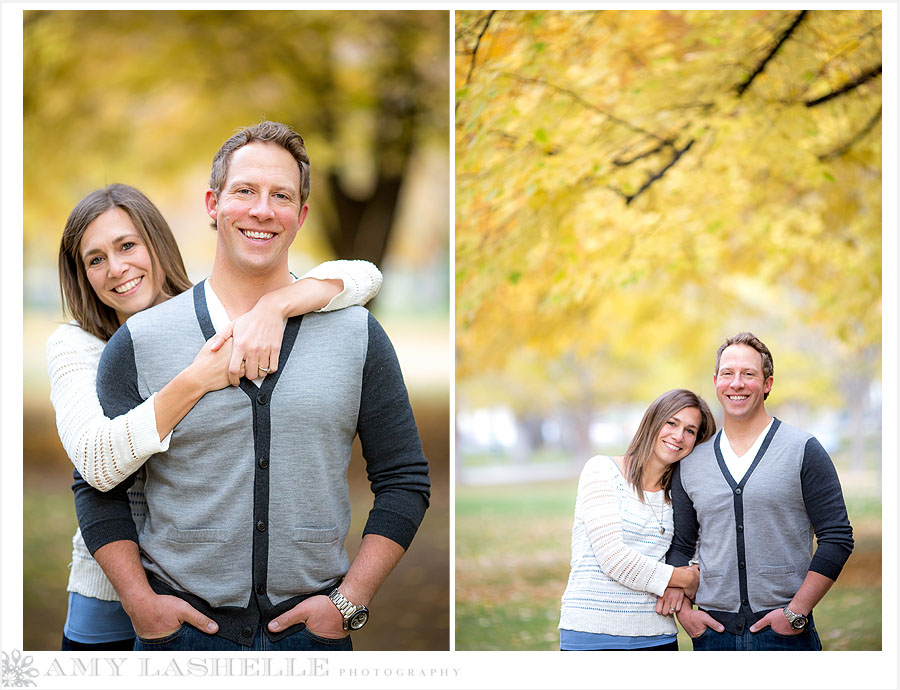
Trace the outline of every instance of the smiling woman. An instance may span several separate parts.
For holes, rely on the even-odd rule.
[[[154,204],[138,190],[127,185],[114,184],[90,193],[78,203],[69,216],[61,240],[58,263],[61,288],[64,304],[81,328],[104,341],[108,340],[126,317],[163,299],[176,295],[191,287],[176,242],[166,221]],[[149,276],[148,284],[131,294],[141,293],[141,300],[124,299],[113,303],[117,296],[111,290],[139,276]],[[107,280],[111,255],[114,265],[112,271],[125,271],[125,280]]]
[[[102,214],[89,224],[82,237],[81,246],[82,258],[88,280],[101,302],[115,310],[120,324],[130,315],[158,303],[164,298],[160,290],[163,276],[162,271],[155,271],[151,251],[127,214],[123,209],[117,207]]]
[[[715,421],[706,403],[693,392],[677,388],[662,395],[649,406],[624,456],[617,457],[595,456],[586,463],[579,482],[573,529],[571,571],[562,602],[560,624],[560,648],[564,651],[589,650],[677,650],[677,628],[670,611],[657,613],[657,599],[668,587],[681,588],[691,597],[699,582],[699,572],[693,567],[675,568],[663,562],[673,536],[673,515],[669,493],[674,465],[715,432]]]

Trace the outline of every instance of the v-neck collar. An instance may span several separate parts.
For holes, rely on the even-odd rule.
[[[721,450],[722,429],[717,433],[713,444],[717,463],[722,474],[728,483],[732,490],[739,488],[743,489],[750,476],[761,461],[767,450],[775,434],[781,423],[778,419],[773,417],[771,426],[756,455],[753,461],[739,482],[735,480],[727,466]]]

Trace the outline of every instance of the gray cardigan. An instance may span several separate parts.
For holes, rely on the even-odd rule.
[[[175,428],[168,452],[155,455],[144,467],[147,518],[138,535],[126,504],[127,480],[108,493],[100,493],[75,476],[76,508],[85,542],[92,553],[110,541],[129,539],[140,542],[143,564],[155,591],[180,596],[220,623],[220,636],[249,645],[257,626],[287,610],[307,596],[331,589],[350,566],[344,544],[351,519],[346,475],[353,441],[358,431],[375,500],[363,533],[383,535],[408,548],[426,509],[429,495],[428,469],[395,353],[381,327],[363,307],[352,308],[290,319],[285,330],[278,371],[266,376],[260,388],[243,378],[239,386],[207,393]],[[130,318],[108,343],[100,363],[97,385],[104,411],[110,418],[133,408],[185,368],[213,333],[202,284],[187,292]],[[290,633],[268,633],[274,640]]]
[[[837,475],[829,456],[814,437],[775,419],[746,475],[737,480],[729,473],[720,449],[721,433],[695,449],[674,471],[672,487],[675,533],[666,561],[675,566],[686,565],[693,556],[698,538],[701,580],[695,602],[723,624],[729,632],[739,634],[767,613],[789,603],[810,569],[835,580],[853,549],[852,532]],[[819,542],[814,554],[813,532]]]

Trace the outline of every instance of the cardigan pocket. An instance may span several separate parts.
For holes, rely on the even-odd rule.
[[[798,572],[794,566],[782,564],[778,565],[760,565],[755,572],[763,585],[765,594],[761,599],[766,608],[781,607],[783,603],[791,600],[799,587],[805,574]]]
[[[757,572],[761,575],[789,575],[795,573],[796,569],[790,565],[763,565],[758,567]]]
[[[291,528],[281,535],[273,533],[269,543],[268,574],[269,595],[274,604],[298,594],[315,592],[333,584],[347,572],[349,561],[343,542],[346,532],[338,523],[330,526],[308,526]]]
[[[340,533],[337,526],[328,528],[296,528],[292,530],[292,541],[296,543],[328,543],[336,541],[340,538]]]
[[[228,530],[218,529],[182,529],[170,527],[167,534],[167,540],[179,543],[227,543]]]

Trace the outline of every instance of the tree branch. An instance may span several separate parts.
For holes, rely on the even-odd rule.
[[[809,100],[803,103],[808,107],[813,107],[821,104],[855,89],[878,76],[882,73],[882,65],[881,64],[873,68],[862,74],[852,81],[847,83],[835,90],[815,99]]]
[[[747,78],[747,79],[736,87],[736,92],[739,97],[743,95],[750,86],[757,76],[761,74],[770,60],[773,59],[777,52],[804,19],[808,10],[801,10],[790,25],[785,31],[777,42]]]
[[[602,115],[612,121],[628,129],[633,132],[638,133],[651,138],[661,143],[666,143],[665,139],[636,125],[630,123],[609,113],[597,106],[583,99],[580,95],[569,89],[561,87],[541,79],[523,77],[514,73],[500,71],[498,74],[504,76],[517,80],[523,83],[539,84],[563,94],[569,97],[577,103],[588,109],[592,110]]]
[[[877,112],[856,135],[839,147],[827,153],[818,155],[819,160],[823,162],[829,160],[839,157],[848,151],[867,134],[871,131],[880,120],[882,115],[882,110],[880,106]]]
[[[658,145],[651,149],[635,155],[629,159],[626,159],[618,157],[613,160],[613,165],[620,167],[625,167],[634,163],[637,161],[659,152],[667,147],[671,148],[674,146],[674,142],[671,138],[661,142]]]
[[[624,193],[617,189],[613,189],[625,198],[627,206],[636,198],[649,188],[653,184],[664,176],[667,171],[676,164],[676,163],[693,145],[695,140],[691,139],[685,146],[675,151],[671,161],[657,172],[651,175],[638,191],[630,195]]]
[[[465,83],[468,84],[471,78],[475,65],[477,54],[481,41],[489,26],[493,16],[497,10],[491,10],[487,16],[483,27],[476,40],[475,46],[472,51],[470,66]]]

